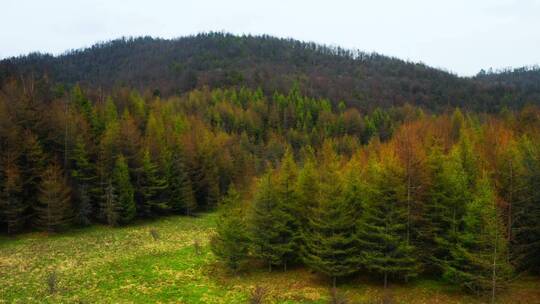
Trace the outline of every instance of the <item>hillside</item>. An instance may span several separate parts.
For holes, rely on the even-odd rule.
[[[540,102],[538,78],[540,74],[538,70],[529,70],[527,75],[512,73],[486,75],[473,78],[461,78],[453,74],[418,63],[414,63],[373,53],[368,53],[268,36],[238,36],[220,33],[209,33],[169,40],[148,37],[121,39],[97,44],[89,48],[69,51],[59,56],[35,54],[0,61],[0,81],[13,77],[46,77],[50,81],[68,84],[80,83],[89,88],[109,90],[119,86],[125,86],[166,96],[186,92],[197,87],[208,86],[212,88],[234,86],[260,87],[267,93],[278,91],[286,94],[294,83],[299,83],[304,95],[327,98],[335,102],[343,100],[349,104],[364,109],[372,109],[379,105],[385,107],[409,103],[435,110],[458,106],[483,111],[494,111],[506,106],[519,108],[526,103],[536,103]],[[513,81],[500,81],[501,77]]]

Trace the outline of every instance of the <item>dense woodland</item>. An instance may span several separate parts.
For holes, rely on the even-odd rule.
[[[419,276],[438,276],[476,293],[497,291],[522,272],[540,274],[540,109],[534,105],[505,107],[490,113],[453,108],[442,111],[413,102],[367,109],[347,102],[308,95],[303,82],[294,82],[286,92],[276,88],[272,93],[239,85],[195,86],[186,93],[164,96],[154,88],[139,91],[128,86],[104,88],[59,82],[52,79],[28,77],[24,74],[4,78],[0,93],[0,229],[8,235],[31,230],[58,232],[72,227],[101,223],[113,226],[126,225],[137,220],[172,214],[191,216],[203,211],[218,210],[220,218],[211,246],[214,252],[232,272],[241,271],[244,264],[255,262],[272,271],[303,265],[331,279],[334,285],[359,273],[369,273],[383,282],[412,280]],[[52,61],[76,58],[120,44],[155,43],[152,39],[119,41],[59,57],[50,57]],[[299,45],[325,58],[358,59],[323,48]],[[244,40],[255,39],[210,35],[204,39]],[[277,43],[294,43],[272,38],[257,38]],[[489,82],[490,74],[481,74],[478,81]],[[411,68],[421,66],[399,63]]]
[[[505,107],[518,109],[529,103],[537,104],[540,99],[540,72],[537,67],[495,72],[482,72],[472,78],[465,78],[418,63],[409,62],[374,53],[368,53],[268,36],[236,36],[224,33],[205,33],[171,40],[146,37],[120,39],[95,45],[89,48],[69,51],[58,57],[37,53],[0,61],[0,82],[11,77],[32,76],[72,85],[78,83],[97,90],[107,90],[123,86],[143,91],[149,90],[166,97],[187,92],[195,88],[212,87],[244,86],[254,90],[261,88],[265,94],[271,95],[276,91],[286,95],[296,82],[304,95],[315,98],[327,98],[335,102],[341,100],[362,110],[373,110],[378,107],[400,106],[409,103],[437,111],[458,107],[473,110],[496,112]]]

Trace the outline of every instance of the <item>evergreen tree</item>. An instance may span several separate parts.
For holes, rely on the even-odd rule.
[[[91,204],[93,198],[97,198],[97,178],[94,166],[90,161],[86,151],[86,146],[81,136],[78,136],[76,140],[74,148],[71,154],[72,164],[71,176],[73,180],[74,187],[73,196],[74,202],[75,222],[79,224],[86,225],[90,224],[90,217],[92,213],[93,206]]]
[[[375,273],[383,276],[386,289],[389,276],[398,276],[404,278],[414,277],[418,274],[419,268],[415,255],[414,247],[406,243],[406,225],[407,213],[405,201],[405,190],[402,181],[402,170],[395,163],[395,159],[385,159],[386,164],[382,165],[371,160],[369,177],[371,182],[369,186],[369,199],[366,204],[361,218],[358,222],[357,232],[361,250],[360,257],[365,268]]]
[[[36,212],[35,225],[49,232],[53,232],[68,226],[72,219],[72,211],[70,189],[66,182],[61,169],[58,165],[54,164],[47,167],[43,173],[39,189],[38,204],[35,208]]]
[[[298,258],[298,253],[300,236],[299,209],[295,191],[295,186],[297,179],[297,167],[292,154],[289,148],[283,157],[276,179],[274,191],[276,196],[277,205],[274,211],[276,219],[279,221],[275,227],[278,236],[278,242],[273,245],[276,252],[280,253],[279,264],[284,266],[285,271],[288,263],[293,262]]]
[[[22,186],[24,190],[23,195],[23,203],[25,206],[27,216],[32,222],[35,215],[36,204],[38,201],[38,196],[40,189],[39,189],[45,168],[46,157],[38,139],[32,132],[27,131],[23,134],[24,138],[21,156],[19,160],[19,168],[21,172],[22,180]]]
[[[242,262],[246,260],[248,256],[249,242],[249,238],[247,232],[247,225],[246,225],[239,195],[232,185],[221,203],[219,213],[215,235],[211,238],[211,251],[221,260],[235,273],[236,273]]]
[[[190,216],[197,207],[196,200],[193,191],[191,180],[189,176],[188,171],[182,156],[181,151],[174,151],[169,155],[167,162],[167,182],[168,186],[167,191],[168,195],[168,205],[171,210],[177,213],[182,213]]]
[[[336,278],[352,274],[357,271],[360,265],[359,253],[359,247],[357,243],[355,231],[356,217],[355,218],[356,211],[352,201],[340,196],[341,189],[340,185],[340,181],[336,179],[331,185],[325,185],[321,188],[321,192],[313,193],[313,196],[319,196],[318,204],[308,212],[308,223],[307,228],[303,234],[302,259],[307,266],[332,278],[334,288],[336,285]]]
[[[129,169],[125,158],[121,154],[117,157],[112,176],[113,193],[117,194],[116,196],[118,207],[118,222],[121,224],[127,224],[136,216],[136,206],[134,198],[134,190],[130,180]],[[112,198],[110,202],[115,202]],[[111,194],[107,193],[107,197]],[[111,189],[107,189],[108,192]],[[108,204],[107,200],[105,203]],[[114,198],[114,196],[109,197]]]
[[[0,184],[0,208],[2,217],[7,227],[7,233],[10,234],[17,232],[24,226],[24,219],[26,208],[25,204],[22,201],[22,184],[20,171],[14,162],[8,161],[0,175],[3,177]]]
[[[116,192],[113,185],[112,180],[108,180],[104,193],[104,197],[102,201],[101,211],[102,217],[109,226],[116,226],[118,223],[119,215],[122,210],[120,205],[118,199]]]
[[[508,280],[512,269],[507,259],[507,240],[504,234],[504,225],[497,206],[494,191],[485,172],[483,177],[479,180],[475,197],[471,203],[467,205],[463,231],[459,236],[458,246],[451,247],[451,259],[444,264],[445,277],[477,293],[482,291],[491,290],[493,304],[496,290]]]
[[[164,195],[163,195],[167,188],[167,181],[159,176],[158,167],[151,159],[149,151],[145,150],[143,153],[142,164],[138,178],[137,199],[138,206],[137,207],[138,211],[141,216],[149,217],[154,215],[159,212],[167,209],[167,204],[164,200]]]
[[[424,217],[421,229],[422,241],[422,255],[428,271],[440,272],[444,263],[449,257],[451,247],[456,245],[459,233],[462,226],[465,207],[470,198],[469,187],[468,189],[466,174],[462,166],[457,153],[453,153],[450,157],[445,157],[439,147],[435,144],[432,148],[428,161],[428,165],[430,169],[431,183],[427,191],[427,199],[425,203]]]
[[[514,252],[513,254],[520,269],[529,271],[535,273],[540,273],[540,149],[530,139],[524,138],[521,144],[521,150],[523,151],[524,183],[523,200],[516,206]]]

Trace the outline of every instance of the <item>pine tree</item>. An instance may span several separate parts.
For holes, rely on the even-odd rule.
[[[74,198],[74,202],[75,222],[82,225],[88,225],[90,222],[90,217],[93,212],[92,199],[97,198],[97,178],[94,166],[90,161],[86,151],[86,146],[81,136],[78,136],[76,140],[74,148],[71,154],[72,164],[71,176],[73,180],[74,188],[73,194]]]
[[[491,289],[492,299],[494,303],[496,290],[507,282],[512,271],[507,259],[507,240],[504,234],[504,225],[496,204],[495,193],[485,172],[483,177],[479,180],[475,197],[471,203],[467,205],[463,231],[459,236],[458,246],[451,247],[451,257],[444,265],[444,276],[449,279],[477,293]]]
[[[242,262],[248,258],[249,240],[247,229],[241,204],[240,197],[232,185],[223,200],[220,206],[219,213],[215,235],[211,238],[211,251],[221,260],[236,274]]]
[[[167,181],[159,176],[158,167],[151,159],[149,151],[148,149],[143,152],[142,165],[138,177],[137,200],[137,207],[138,211],[141,216],[149,217],[167,209],[167,204],[164,200],[164,196],[163,194],[167,188]]]
[[[521,148],[523,155],[524,177],[524,188],[522,201],[516,206],[515,229],[515,236],[513,254],[520,269],[529,271],[533,273],[540,273],[540,149],[530,139],[524,138],[521,144]]]
[[[41,178],[41,182],[39,188],[38,204],[35,208],[36,212],[35,225],[49,232],[57,231],[69,225],[72,219],[72,211],[70,189],[66,182],[61,169],[58,165],[54,164],[47,167],[44,172]]]
[[[283,254],[280,244],[281,243],[280,232],[283,228],[283,223],[279,217],[278,206],[278,202],[274,188],[275,184],[272,178],[272,171],[269,171],[260,179],[251,209],[249,221],[249,227],[255,256],[266,262],[270,272],[272,269],[272,265],[282,264]]]
[[[402,181],[402,170],[395,163],[394,159],[385,159],[386,164],[381,165],[372,160],[370,162],[370,171],[369,178],[371,182],[369,186],[369,199],[365,206],[362,216],[358,223],[357,233],[361,251],[360,257],[365,268],[375,273],[383,276],[386,289],[389,276],[398,276],[404,279],[418,275],[419,267],[415,257],[415,248],[411,245],[407,245],[406,238],[406,221],[407,213],[405,201],[405,190]]]
[[[3,178],[0,184],[0,206],[1,214],[7,226],[7,233],[10,234],[17,232],[24,226],[24,219],[26,208],[25,204],[22,201],[22,187],[21,174],[18,168],[14,162],[8,160],[6,165],[0,174]]]
[[[336,179],[331,185],[326,185],[321,188],[321,192],[311,194],[314,196],[319,196],[318,204],[308,212],[308,224],[306,229],[303,234],[302,258],[305,264],[309,267],[332,278],[334,288],[336,285],[336,278],[348,275],[358,271],[360,264],[359,254],[360,254],[355,232],[356,230],[356,211],[352,201],[340,196],[341,189],[340,185],[340,181]]]
[[[280,167],[276,177],[275,190],[277,205],[274,211],[276,217],[279,222],[276,226],[276,231],[279,235],[278,242],[273,244],[275,251],[281,255],[279,264],[286,270],[288,263],[294,262],[298,258],[298,254],[300,235],[300,226],[298,213],[299,209],[295,191],[295,186],[297,179],[297,167],[290,149],[287,150],[281,161]]]
[[[177,150],[172,152],[168,158],[167,163],[167,180],[168,186],[167,191],[169,209],[177,213],[182,213],[190,216],[197,207],[197,206],[190,177],[189,176],[188,171],[182,156],[181,151]]]
[[[458,154],[454,152],[451,156],[447,157],[443,155],[439,146],[433,146],[429,156],[428,163],[430,170],[431,182],[427,191],[422,227],[420,229],[422,237],[422,254],[428,271],[441,272],[444,261],[450,256],[449,249],[457,244],[457,238],[461,229],[465,212],[465,207],[470,198],[470,194],[467,182],[466,174],[460,162]]]
[[[104,193],[104,197],[102,201],[101,211],[102,217],[109,226],[115,226],[118,224],[118,220],[120,212],[122,211],[118,201],[118,198],[115,192],[116,192],[113,185],[112,180],[109,180],[105,189]]]
[[[118,209],[118,222],[121,224],[127,224],[136,216],[136,206],[134,198],[134,190],[130,180],[129,169],[125,158],[120,154],[116,160],[112,175],[112,184],[117,197]]]
[[[19,168],[21,172],[22,182],[22,186],[24,190],[23,197],[23,203],[25,207],[26,218],[30,218],[30,222],[34,220],[36,204],[38,201],[38,194],[42,176],[45,169],[45,162],[46,158],[38,138],[31,131],[27,131],[23,134],[24,138],[22,148],[21,158],[19,160]]]

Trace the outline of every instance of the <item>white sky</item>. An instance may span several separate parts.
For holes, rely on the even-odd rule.
[[[245,0],[199,0],[195,1],[139,0],[0,0],[0,58],[29,53],[35,51],[57,54],[69,49],[89,46],[98,41],[103,41],[125,36],[151,35],[157,37],[172,38],[207,31],[225,31],[235,33],[268,34],[376,52],[414,61],[421,61],[432,66],[446,69],[461,75],[474,75],[481,69],[515,67],[540,63],[540,0],[379,0],[365,1],[273,0],[269,1]]]

